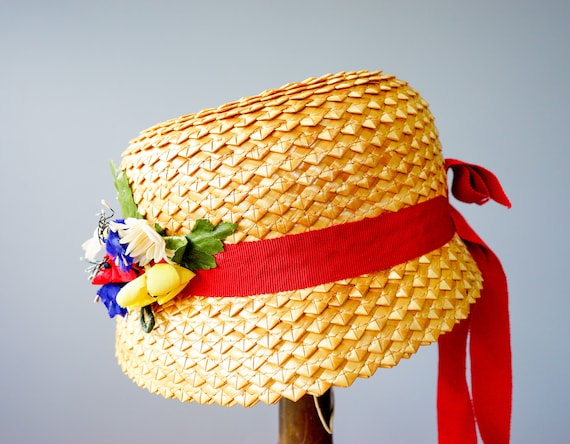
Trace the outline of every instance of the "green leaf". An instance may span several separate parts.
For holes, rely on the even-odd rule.
[[[201,219],[196,221],[196,222],[190,233],[186,236],[192,244],[194,248],[209,254],[214,254],[223,251],[223,244],[220,240],[224,239],[235,231],[237,225],[225,222],[220,223],[214,227],[208,220]]]
[[[234,232],[238,224],[223,222],[214,226],[207,220],[201,219],[196,221],[192,229],[186,236],[188,243],[185,249],[181,263],[185,267],[193,270],[202,269],[208,269],[216,267],[216,263],[213,255],[223,251],[223,244],[222,240]]]
[[[193,270],[205,270],[217,267],[214,256],[210,254],[198,250],[192,249],[188,249],[184,256],[183,261],[179,264],[184,267]]]
[[[123,171],[118,171],[113,161],[111,161],[111,169],[114,179],[114,184],[117,191],[117,199],[121,207],[123,217],[126,218],[130,217],[134,218],[143,219],[138,210],[137,206],[134,200],[128,179]]]
[[[166,249],[174,251],[174,254],[171,259],[175,262],[182,265],[183,260],[187,245],[188,245],[188,239],[184,236],[166,236],[164,237]]]
[[[154,229],[156,230],[158,234],[164,237],[166,236],[166,233],[164,229],[157,223],[154,224]]]

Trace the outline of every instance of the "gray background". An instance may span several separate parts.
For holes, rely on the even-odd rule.
[[[514,369],[513,443],[561,443],[570,440],[568,369],[568,236],[569,208],[567,171],[570,159],[567,146],[570,62],[570,3],[562,1],[242,1],[0,1],[0,55],[1,242],[0,441],[8,443],[153,443],[208,442],[269,443],[277,441],[277,407],[261,405],[248,409],[184,404],[149,394],[123,376],[114,360],[113,325],[102,306],[92,305],[94,291],[83,272],[80,245],[92,232],[102,197],[113,201],[114,193],[108,165],[140,131],[156,123],[305,78],[343,70],[380,69],[409,81],[427,99],[436,117],[446,155],[487,166],[499,176],[514,205],[510,211],[492,203],[482,208],[459,205],[464,214],[501,258],[510,279]],[[436,439],[435,399],[437,348],[432,345],[393,369],[378,371],[374,377],[336,391],[335,443],[434,443]]]

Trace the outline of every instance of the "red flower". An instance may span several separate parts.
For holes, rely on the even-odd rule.
[[[104,285],[110,283],[126,283],[131,281],[144,272],[144,270],[134,264],[128,271],[121,270],[121,267],[116,265],[112,257],[105,255],[104,260],[98,271],[92,280],[92,284],[97,285]]]

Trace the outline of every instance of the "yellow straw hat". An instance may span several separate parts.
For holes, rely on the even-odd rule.
[[[225,240],[226,245],[277,238],[376,217],[447,195],[446,175],[438,135],[428,105],[415,90],[393,76],[375,72],[360,71],[313,78],[163,123],[142,132],[124,153],[120,168],[126,172],[137,207],[144,218],[163,227],[168,235],[185,235],[195,220],[207,219],[214,224],[225,221],[238,224],[234,234]],[[250,406],[260,401],[271,404],[284,397],[295,401],[305,394],[320,395],[332,386],[349,387],[357,377],[369,377],[380,367],[391,367],[451,329],[458,320],[466,318],[482,287],[480,271],[460,238],[456,234],[443,244],[411,259],[382,270],[292,290],[235,297],[181,295],[154,309],[155,327],[149,334],[141,330],[137,312],[117,322],[116,354],[123,371],[138,384],[155,393],[185,401]],[[317,266],[327,269],[326,260]]]
[[[492,364],[479,365],[485,352],[506,356],[501,381],[502,433],[507,437],[510,408],[510,352],[506,295],[491,302],[501,305],[495,312],[482,303],[478,319],[499,317],[501,340],[486,335],[492,330],[469,314],[473,303],[483,294],[482,257],[491,257],[485,245],[448,203],[446,167],[455,170],[453,193],[463,201],[481,203],[491,198],[510,206],[496,178],[484,168],[443,159],[434,120],[426,102],[406,82],[380,72],[358,71],[313,78],[159,124],[143,132],[127,147],[115,179],[125,219],[114,220],[102,213],[94,239],[83,245],[90,259],[105,244],[107,255],[92,268],[92,283],[103,285],[97,293],[113,317],[118,314],[115,352],[122,370],[137,384],[165,397],[210,404],[251,406],[260,401],[271,404],[285,398],[295,401],[306,394],[320,396],[333,386],[348,387],[359,377],[371,377],[379,367],[392,367],[452,329],[461,320],[470,318],[442,351],[448,378],[440,386],[444,414],[455,418],[455,386],[455,371],[465,367],[460,361],[469,328],[477,329],[474,392]],[[465,436],[463,422],[453,432]],[[471,415],[471,404],[467,397],[465,416]],[[495,271],[492,282],[505,280]]]

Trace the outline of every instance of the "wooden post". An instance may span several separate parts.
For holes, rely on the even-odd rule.
[[[316,398],[311,395],[305,395],[296,402],[294,402],[284,398],[279,401],[279,444],[332,444],[332,426],[331,422],[333,407],[331,389],[321,396]],[[316,405],[317,401],[320,408],[322,420],[319,415],[319,410]],[[329,427],[330,433],[326,429],[322,421]]]

